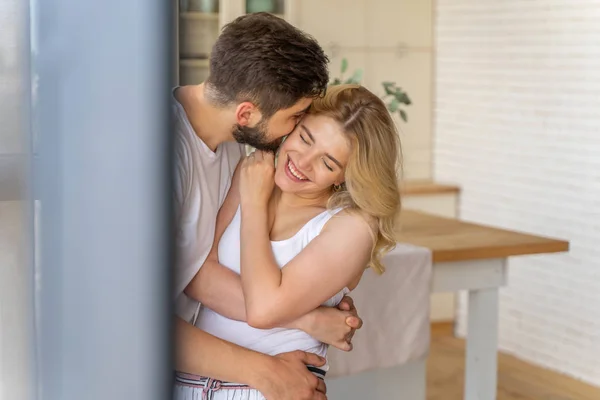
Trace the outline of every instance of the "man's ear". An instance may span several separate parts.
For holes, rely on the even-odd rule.
[[[247,101],[239,104],[236,109],[236,115],[235,113],[237,123],[242,126],[256,126],[262,117],[261,113],[258,109],[253,103]]]

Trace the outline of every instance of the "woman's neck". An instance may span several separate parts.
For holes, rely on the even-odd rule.
[[[332,192],[326,191],[319,193],[299,195],[294,193],[289,193],[283,192],[276,186],[273,192],[272,200],[277,209],[281,206],[288,208],[294,208],[317,207],[323,208],[327,206],[327,204]]]

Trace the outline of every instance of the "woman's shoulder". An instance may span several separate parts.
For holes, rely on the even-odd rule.
[[[325,226],[324,229],[329,226],[329,229],[341,230],[352,229],[368,229],[371,233],[376,234],[378,231],[378,219],[360,210],[346,208],[334,209],[335,217],[330,220]]]

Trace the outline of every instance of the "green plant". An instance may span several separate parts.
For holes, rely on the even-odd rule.
[[[407,122],[408,118],[406,112],[402,107],[411,105],[412,103],[407,93],[402,88],[397,86],[395,82],[387,81],[381,83],[385,93],[381,98],[385,103],[389,112],[392,114],[397,113],[404,122]],[[330,85],[348,84],[361,84],[363,73],[362,69],[358,69],[348,78],[344,80],[344,75],[348,68],[348,62],[346,58],[343,58],[341,64],[341,72],[340,76],[333,79],[330,83]]]

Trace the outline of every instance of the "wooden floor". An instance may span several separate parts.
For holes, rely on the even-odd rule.
[[[508,355],[499,354],[498,400],[600,400],[600,388],[596,388],[567,377],[531,365]],[[432,344],[430,357],[428,363],[427,386],[427,400],[459,400],[463,398],[464,360],[464,341],[452,337],[451,326],[435,324],[432,330]]]

